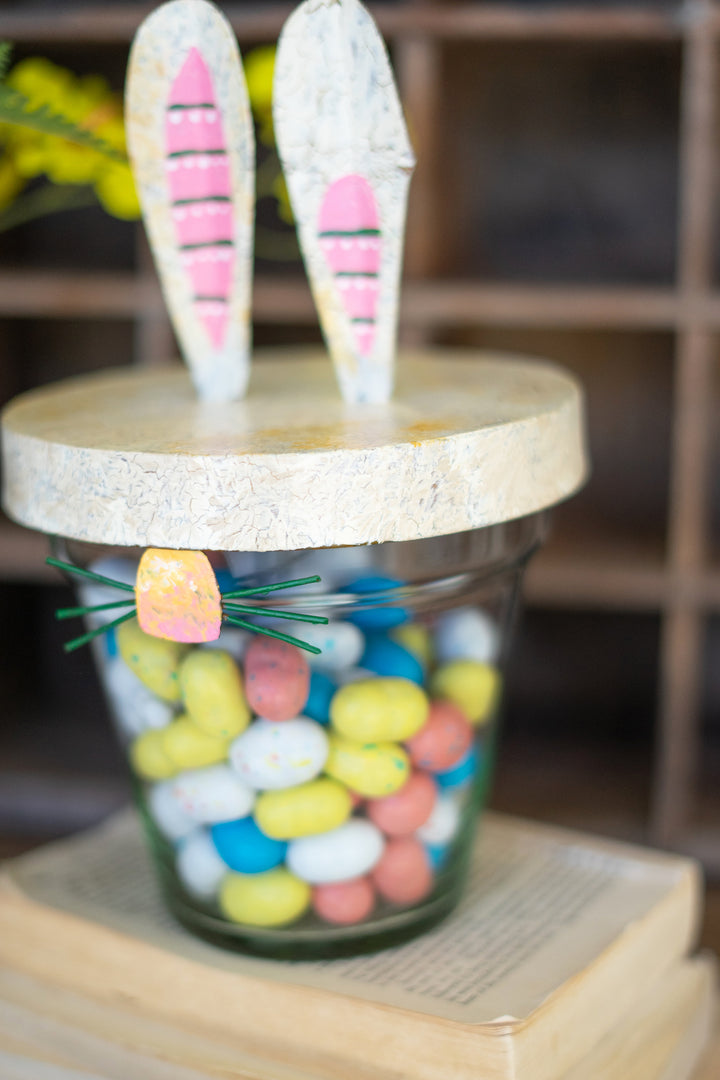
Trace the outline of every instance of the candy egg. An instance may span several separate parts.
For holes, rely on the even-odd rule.
[[[374,824],[388,836],[404,836],[412,834],[428,819],[435,804],[437,796],[437,787],[433,779],[426,773],[417,772],[412,774],[402,788],[394,794],[378,799],[369,800],[367,807],[367,815]]]
[[[389,636],[415,656],[425,669],[429,667],[433,660],[433,644],[431,635],[428,628],[418,623],[409,623],[392,629]]]
[[[228,874],[222,883],[219,896],[220,907],[226,918],[237,923],[260,927],[282,926],[294,922],[307,910],[311,900],[311,890],[309,885],[297,878],[282,866],[264,873],[255,875]]]
[[[134,673],[152,692],[165,701],[176,703],[181,699],[178,669],[181,660],[188,650],[188,646],[172,641],[151,636],[141,630],[135,618],[121,624],[117,629],[117,642],[120,654],[127,665]]]
[[[162,746],[167,756],[173,763],[176,771],[180,769],[192,769],[215,764],[227,759],[229,740],[211,735],[197,727],[189,716],[183,714],[159,733],[162,739]]]
[[[360,661],[361,666],[381,676],[401,677],[422,685],[424,678],[423,666],[416,657],[407,649],[389,636],[378,634],[368,636],[365,650]]]
[[[228,873],[228,868],[218,854],[210,837],[205,829],[198,829],[181,842],[176,858],[176,871],[186,890],[198,900],[207,901],[213,899],[219,890],[221,883]]]
[[[131,744],[129,750],[129,760],[134,771],[141,777],[147,780],[163,780],[172,776],[178,771],[178,767],[165,750],[165,730],[150,729],[139,735]]]
[[[207,824],[230,821],[241,818],[250,813],[255,799],[255,792],[225,763],[204,768],[183,771],[170,782],[173,795],[185,813],[198,823]]]
[[[320,583],[301,587],[303,592],[331,592],[340,584],[368,570],[372,566],[373,556],[371,549],[364,547],[342,547],[308,551],[301,554],[292,565],[288,576],[294,579],[318,575],[322,578]]]
[[[330,751],[325,767],[327,774],[347,785],[353,792],[366,797],[377,798],[394,793],[404,785],[409,776],[409,760],[404,750],[394,742],[369,743],[363,744],[334,734],[330,739]]]
[[[454,765],[466,754],[472,743],[474,731],[459,706],[447,701],[432,701],[430,707],[430,712],[426,723],[416,734],[405,742],[412,763],[419,768],[433,772],[442,772]]]
[[[320,774],[328,755],[328,736],[320,724],[304,717],[275,723],[267,720],[258,720],[231,744],[229,756],[233,767],[247,784],[261,790],[283,789],[305,783]]]
[[[318,917],[328,922],[339,925],[350,925],[363,921],[371,914],[375,901],[375,893],[370,881],[366,876],[352,880],[316,886],[313,890],[312,897],[313,908]]]
[[[308,662],[300,649],[283,641],[258,635],[249,645],[245,660],[245,689],[247,700],[254,712],[266,719],[273,721],[287,720],[299,714],[308,697],[310,672]]]
[[[384,840],[379,829],[370,822],[360,819],[352,819],[337,828],[325,833],[306,837],[292,841],[288,848],[287,867],[300,878],[312,884],[323,884],[344,881],[362,876],[372,869],[378,861],[384,848]]]
[[[421,687],[406,679],[391,677],[371,679],[348,684],[338,690],[331,703],[330,712],[332,726],[341,734],[358,742],[398,741],[410,738],[424,725],[428,717],[430,705],[427,696]]]
[[[241,675],[236,663],[229,653],[219,650],[195,649],[184,658],[179,669],[180,686],[185,709],[199,728],[211,735],[230,738],[238,734],[246,728],[250,720],[250,711],[244,694]]]
[[[487,613],[477,608],[466,607],[447,612],[437,619],[435,630],[435,650],[438,661],[443,663],[459,659],[468,659],[490,664],[497,659],[500,646],[500,634],[496,623]]]
[[[438,668],[431,679],[431,689],[434,696],[451,701],[459,707],[471,723],[480,724],[488,719],[498,699],[500,686],[500,677],[496,669],[488,664],[472,660],[454,660]]]
[[[134,587],[137,571],[138,561],[121,557],[109,556],[92,561],[87,568],[92,572],[108,578]],[[116,602],[120,597],[118,588],[84,579],[79,586],[79,596],[83,606],[90,607]],[[118,608],[92,612],[85,617],[90,628],[98,627],[112,621],[118,617]]]
[[[431,845],[446,845],[456,834],[460,826],[462,817],[460,805],[451,795],[440,795],[437,800],[428,819],[417,831],[416,836],[425,843]]]
[[[173,708],[169,703],[160,699],[148,689],[119,657],[107,661],[102,671],[103,682],[110,701],[113,714],[121,731],[127,736],[136,735],[147,729],[164,727],[173,719]]]
[[[310,677],[310,684],[308,698],[302,709],[303,714],[323,724],[329,724],[329,712],[330,702],[337,688],[334,682],[324,673],[320,671],[312,671]]]
[[[366,668],[357,666],[336,671],[334,675],[338,688],[353,682],[365,681],[376,677],[376,673]]]
[[[445,865],[451,849],[450,845],[433,845],[427,843],[423,845],[433,871],[438,871]]]
[[[432,890],[433,876],[429,860],[422,844],[416,838],[399,838],[388,841],[382,856],[372,873],[371,880],[383,898],[392,903],[407,905],[419,902]]]
[[[159,782],[153,785],[149,792],[148,799],[148,807],[151,815],[160,832],[171,842],[176,842],[196,829],[197,823],[185,811],[178,801],[173,791],[172,780]]]
[[[365,646],[364,636],[358,627],[349,622],[339,621],[331,621],[327,625],[313,624],[303,624],[302,639],[320,649],[322,653],[310,656],[310,664],[315,669],[326,671],[331,674],[356,666]]]
[[[479,763],[479,752],[476,746],[471,746],[464,756],[449,769],[436,774],[435,778],[440,788],[445,790],[461,788],[469,783],[476,775]]]
[[[352,806],[350,794],[345,787],[334,779],[324,777],[299,786],[276,791],[266,791],[258,797],[254,812],[255,820],[263,832],[276,839],[294,839],[318,833],[328,832],[344,823],[350,815]]]
[[[245,874],[253,874],[267,872],[284,861],[287,849],[287,843],[271,838],[263,833],[252,818],[246,817],[239,820],[220,823],[213,826],[211,830],[212,841],[219,856],[232,870]]]
[[[373,597],[371,607],[354,611],[349,617],[357,626],[366,631],[379,631],[398,626],[407,621],[409,617],[408,611],[396,604],[382,604],[375,606],[382,597]],[[343,591],[359,595],[382,593],[402,587],[405,583],[397,579],[378,575],[369,575],[357,578],[345,586]]]

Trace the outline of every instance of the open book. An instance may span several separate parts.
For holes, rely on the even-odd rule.
[[[0,964],[104,1002],[122,1002],[134,1013],[220,1039],[274,1071],[262,1075],[280,1076],[282,1066],[297,1075],[332,1080],[377,1080],[404,1075],[423,1080],[452,1076],[458,1080],[554,1080],[580,1062],[602,1038],[632,1016],[663,975],[694,944],[700,904],[699,876],[693,862],[495,815],[486,816],[465,901],[447,922],[414,942],[358,959],[293,964],[239,957],[196,940],[175,925],[161,904],[134,817],[125,814],[90,834],[59,843],[8,864],[0,881]]]

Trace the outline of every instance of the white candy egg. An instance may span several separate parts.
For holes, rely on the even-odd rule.
[[[377,673],[361,667],[354,667],[349,669],[339,671],[335,673],[335,680],[338,686],[360,681],[377,678]]]
[[[362,631],[352,623],[340,621],[332,621],[326,625],[303,624],[298,633],[306,642],[321,649],[321,654],[308,656],[311,667],[333,673],[356,666],[365,649],[365,641]]]
[[[141,682],[120,657],[106,659],[101,669],[103,681],[109,698],[113,713],[122,732],[129,737],[133,737],[151,728],[162,728],[169,724],[174,714],[172,706],[156,697],[149,688]]]
[[[286,859],[288,867],[296,876],[312,884],[325,884],[344,881],[364,875],[374,867],[381,857],[385,842],[379,829],[370,822],[359,819],[352,819],[339,827],[328,832],[301,838],[290,843]]]
[[[497,659],[500,647],[500,634],[496,623],[487,613],[476,608],[467,607],[454,610],[442,615],[437,621],[435,635],[435,650],[438,661],[442,663],[460,659],[469,659],[485,663],[492,663]]]
[[[208,832],[203,829],[198,829],[184,840],[179,848],[176,863],[177,873],[188,892],[199,900],[210,900],[215,896],[223,879],[230,871],[219,855]]]
[[[249,644],[253,636],[250,632],[233,627],[223,626],[219,638],[213,641],[205,642],[202,647],[218,649],[228,652],[238,662],[243,660]]]
[[[332,592],[340,585],[370,571],[372,567],[374,555],[368,547],[347,548],[342,547],[304,552],[292,565],[288,576],[294,579],[317,575],[321,576],[321,583],[304,586],[298,592]]]
[[[186,836],[196,828],[196,822],[185,811],[179,803],[172,789],[172,781],[163,781],[153,785],[148,796],[148,806],[153,819],[160,832],[171,842],[177,842]]]
[[[95,573],[134,587],[138,561],[121,557],[106,557],[93,561],[88,568]],[[78,590],[79,597],[83,606],[95,606],[127,599],[134,600],[133,596],[130,592],[84,579]],[[95,628],[113,621],[127,608],[111,608],[105,611],[93,613],[85,617],[90,628]]]
[[[430,845],[443,845],[449,842],[456,834],[460,825],[462,816],[459,801],[451,794],[440,794],[437,799],[428,819],[416,832],[417,838]]]
[[[229,765],[219,764],[212,766],[184,771],[168,782],[180,807],[195,823],[210,824],[233,820],[247,816],[254,805],[255,792]]]
[[[325,763],[329,750],[328,738],[322,725],[305,717],[299,717],[294,719],[278,722],[261,719],[255,722],[233,742],[230,748],[230,761],[240,778],[251,787],[262,790],[271,790],[287,788],[307,782],[319,774]]]

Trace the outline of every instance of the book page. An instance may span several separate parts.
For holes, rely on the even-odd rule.
[[[526,1018],[566,981],[584,970],[632,924],[664,898],[688,871],[688,861],[491,814],[485,816],[464,900],[446,922],[413,942],[356,959],[294,963],[242,957],[203,943],[178,926],[163,906],[136,819],[127,812],[98,829],[15,860],[8,869],[15,883],[32,899],[133,936],[197,962],[261,978],[312,986],[453,1020],[479,1024]]]

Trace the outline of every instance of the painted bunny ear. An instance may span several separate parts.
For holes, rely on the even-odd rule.
[[[399,288],[408,188],[415,162],[384,43],[371,16],[358,0],[305,0],[288,19],[281,34],[276,61],[273,101],[276,136],[307,270],[323,330],[345,400],[386,402],[392,393]]]
[[[132,47],[126,93],[126,115],[128,146],[145,222],[167,304],[184,356],[201,400],[227,401],[243,397],[249,376],[255,152],[253,127],[246,85],[235,35],[219,10],[204,0],[173,0],[153,12],[140,27]]]

